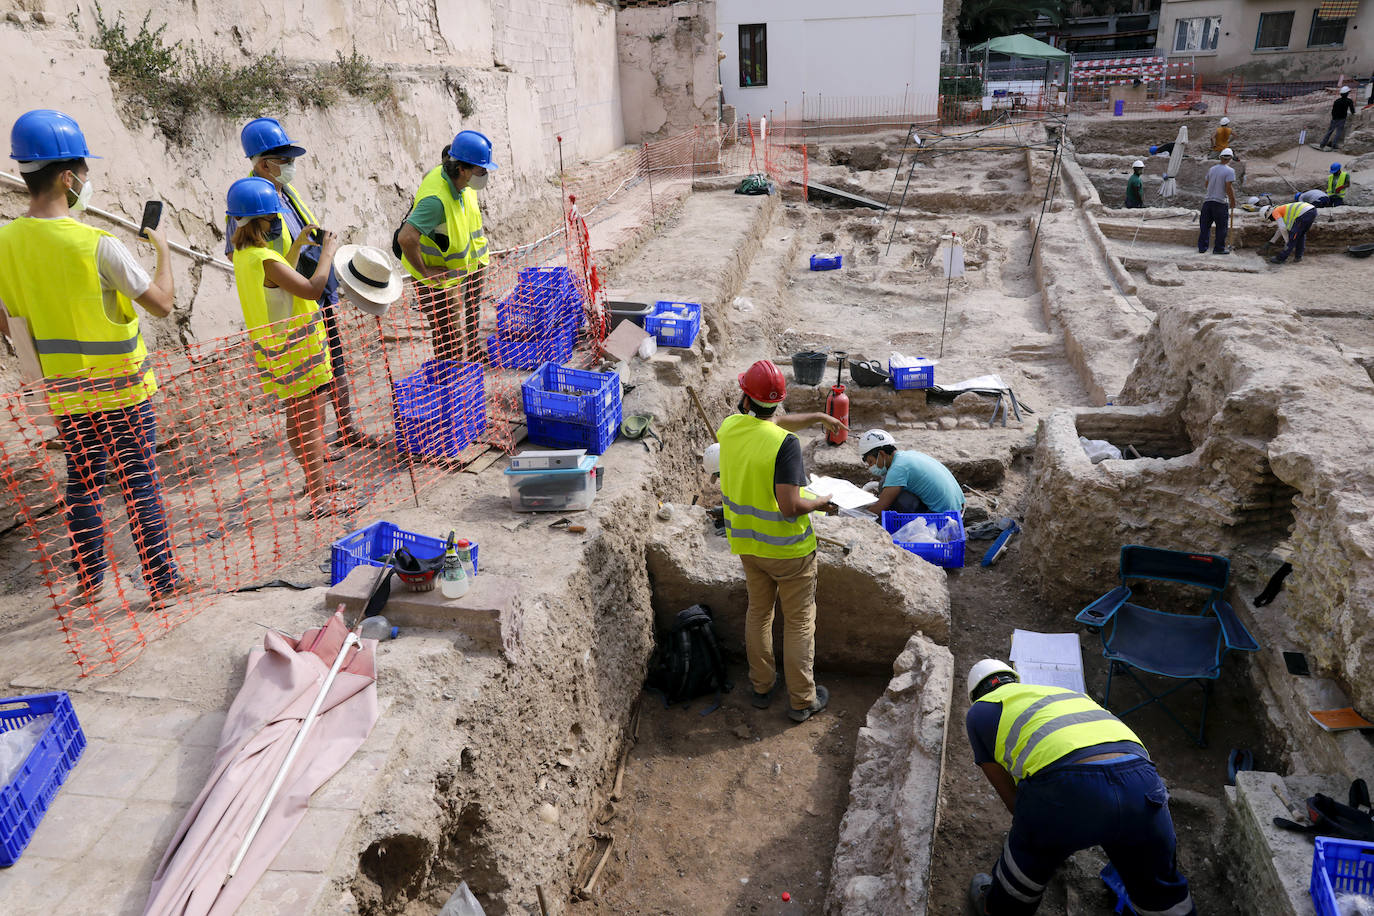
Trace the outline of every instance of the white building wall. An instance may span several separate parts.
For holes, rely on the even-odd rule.
[[[718,0],[717,22],[721,33],[721,73],[726,103],[736,106],[739,115],[783,117],[800,117],[803,92],[809,101],[822,94],[830,98],[862,96],[896,98],[937,94],[943,4],[932,0],[870,0],[847,7],[829,0]],[[742,88],[739,84],[739,25],[765,23],[767,27],[768,85]]]

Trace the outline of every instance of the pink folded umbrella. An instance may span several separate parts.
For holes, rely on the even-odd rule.
[[[206,914],[230,915],[242,904],[304,816],[311,795],[326,783],[360,748],[379,716],[376,692],[375,640],[349,648],[310,728],[232,879],[225,879],[298,735],[348,637],[348,627],[338,612],[323,627],[306,631],[297,641],[269,630],[262,649],[251,652],[243,686],[229,709],[211,776],[181,823],[153,879],[144,916],[200,916]]]

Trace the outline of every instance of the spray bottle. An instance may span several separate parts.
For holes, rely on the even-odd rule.
[[[461,558],[456,549],[456,534],[451,531],[448,537],[439,584],[443,597],[448,600],[452,600],[462,597],[468,590],[470,583],[462,562]]]
[[[847,353],[843,351],[834,351],[838,366],[837,371],[837,380],[826,400],[825,412],[848,426],[849,420],[849,401],[845,387],[842,383],[842,375]],[[837,446],[846,442],[848,435],[847,429],[841,428],[832,432],[827,432],[826,439],[829,444]]]

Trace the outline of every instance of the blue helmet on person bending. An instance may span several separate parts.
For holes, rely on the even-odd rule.
[[[1337,162],[1333,162],[1330,167],[1330,172],[1333,174],[1338,174],[1341,170],[1341,163]]]
[[[1151,145],[1149,148],[1149,152],[1152,156],[1158,151],[1159,147],[1156,145]]]
[[[236,180],[230,187],[227,194],[227,214],[236,218],[249,218],[275,215],[280,212],[280,204],[276,188],[271,181],[258,177],[247,177]]]
[[[1295,192],[1293,198],[1294,202],[1300,201],[1301,196],[1301,192]]]
[[[55,110],[40,109],[27,112],[19,117],[12,127],[10,157],[22,163],[33,162],[46,162],[85,158],[101,158],[90,153],[84,136],[76,121],[69,116]]]
[[[281,124],[275,119],[263,117],[249,122],[241,131],[241,143],[246,157],[251,159],[269,151],[284,157],[296,158],[305,154],[305,149],[292,143]]]
[[[486,135],[476,131],[464,130],[456,135],[448,151],[449,157],[460,162],[495,171],[498,167],[492,159],[492,143]]]

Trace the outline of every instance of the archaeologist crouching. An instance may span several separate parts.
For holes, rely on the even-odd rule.
[[[894,438],[884,430],[876,429],[867,432],[858,440],[857,447],[870,473],[877,479],[865,485],[865,489],[878,494],[878,501],[865,508],[879,515],[886,510],[904,513],[962,512],[965,501],[962,489],[952,473],[935,458],[916,450],[898,450]]]
[[[1305,237],[1317,217],[1317,208],[1312,204],[1301,201],[1297,201],[1274,207],[1262,207],[1261,212],[1261,219],[1274,219],[1276,223],[1276,233],[1269,239],[1269,245],[1282,240],[1285,246],[1279,254],[1269,259],[1271,264],[1284,264],[1291,252],[1295,263],[1302,261],[1305,249]]]

